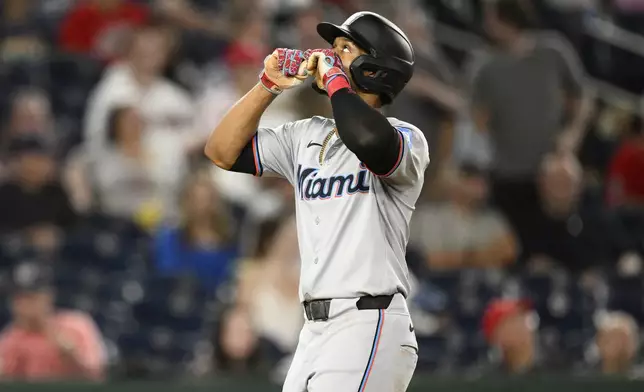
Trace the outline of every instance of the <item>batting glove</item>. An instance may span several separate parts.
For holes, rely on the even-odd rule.
[[[283,90],[291,88],[303,83],[306,78],[305,61],[304,52],[300,50],[294,49],[279,48],[266,58],[264,63],[265,67],[260,76],[260,81],[263,87],[272,93],[276,95],[280,94]]]
[[[307,73],[315,75],[316,81],[318,88],[326,91],[329,98],[339,90],[346,88],[351,89],[351,85],[348,77],[344,71],[341,59],[330,49],[315,49],[304,53],[307,58]]]

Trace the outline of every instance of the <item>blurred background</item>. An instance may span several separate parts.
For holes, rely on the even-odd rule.
[[[415,77],[386,113],[417,125],[427,136],[432,160],[412,224],[407,260],[414,284],[409,301],[420,346],[417,374],[432,377],[453,375],[465,379],[522,374],[555,374],[581,378],[600,375],[642,376],[640,337],[644,320],[644,134],[641,96],[644,91],[644,0],[2,0],[0,6],[0,320],[0,378],[7,380],[32,381],[77,379],[194,381],[239,378],[282,383],[304,319],[297,295],[299,267],[292,187],[285,181],[224,172],[211,165],[201,153],[207,136],[228,108],[255,84],[265,56],[276,47],[309,48],[327,47],[314,28],[321,19],[339,23],[356,10],[373,10],[395,21],[411,38],[417,57]],[[329,102],[306,85],[280,96],[261,120],[264,127],[317,115],[331,116]],[[236,381],[221,390],[239,387]]]

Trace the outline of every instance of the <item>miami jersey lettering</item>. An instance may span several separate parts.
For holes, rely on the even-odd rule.
[[[338,174],[327,177],[321,177],[319,168],[304,168],[299,164],[297,173],[298,183],[297,189],[300,200],[324,200],[332,197],[336,198],[353,195],[359,193],[368,193],[370,189],[368,179],[369,171],[360,163],[362,170],[352,173],[344,175]]]
[[[344,145],[339,137],[331,137],[336,124],[330,118],[314,117],[309,119],[283,125],[277,128],[261,128],[255,140],[256,167],[263,168],[263,175],[276,175],[288,179],[295,189],[298,233],[301,261],[300,298],[304,300],[314,298],[357,298],[363,293],[390,294],[395,289],[406,295],[410,289],[405,256],[409,223],[415,204],[423,185],[424,172],[429,162],[428,147],[422,132],[412,125],[389,117],[390,123],[400,132],[401,152],[394,168],[387,176],[375,175]]]

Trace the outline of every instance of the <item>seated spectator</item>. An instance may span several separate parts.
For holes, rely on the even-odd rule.
[[[104,374],[105,354],[101,335],[91,317],[81,312],[61,311],[54,308],[54,296],[47,270],[34,265],[25,264],[17,266],[14,273],[14,290],[11,300],[12,322],[0,335],[0,374],[3,379],[20,381],[85,380],[101,380]]]
[[[476,167],[465,164],[456,173],[452,173],[450,179],[450,200],[446,203],[419,205],[412,219],[410,243],[425,253],[427,267],[434,270],[457,269],[467,267],[501,267],[513,262],[517,256],[517,246],[514,236],[500,214],[485,205],[488,190],[484,174]]]
[[[77,3],[68,13],[60,26],[59,43],[60,48],[66,51],[88,55],[107,61],[121,57],[123,49],[131,38],[133,29],[146,23],[149,18],[149,10],[142,4],[126,0],[90,0]]]
[[[93,154],[82,152],[70,160],[66,173],[66,179],[71,189],[75,204],[81,209],[87,209],[87,204],[93,204],[103,213],[110,216],[128,219],[145,216],[144,228],[153,225],[160,220],[162,212],[159,197],[162,191],[152,177],[149,160],[143,148],[143,124],[136,110],[130,107],[115,108],[110,116],[108,134],[109,145],[103,151]],[[92,197],[92,189],[96,194],[96,202],[85,200]]]
[[[483,316],[482,323],[483,332],[488,343],[500,352],[503,368],[510,373],[524,373],[532,370],[536,360],[536,340],[537,320],[532,312],[529,304],[525,301],[511,300],[495,300],[488,305]]]
[[[640,119],[634,119],[624,140],[618,148],[613,157],[609,166],[607,177],[607,201],[610,206],[615,207],[640,207],[644,206],[644,168],[644,128]]]
[[[0,24],[0,60],[4,62],[21,61],[25,60],[30,61],[43,59],[47,53],[48,48],[44,38],[44,32],[39,22],[36,12],[36,2],[27,0],[4,0],[0,7],[0,19],[3,21]]]
[[[593,206],[591,202],[583,199],[582,169],[576,159],[568,154],[548,154],[543,161],[538,183],[542,208],[546,218],[534,226],[533,241],[543,254],[531,256],[547,256],[562,264],[569,270],[583,270],[587,268],[614,263],[618,258],[621,262],[638,256],[638,241],[636,236],[629,232],[628,227],[620,220],[619,216],[603,209],[599,203]],[[545,237],[536,235],[540,232],[549,234]]]
[[[241,263],[238,275],[237,301],[236,305],[248,311],[254,329],[258,335],[273,346],[272,354],[276,356],[278,360],[293,353],[297,345],[299,333],[303,322],[302,309],[298,294],[299,280],[299,252],[295,219],[291,218],[285,221],[274,235],[264,235],[265,239],[259,243],[266,244],[255,258],[246,260]],[[274,315],[280,313],[280,318]]]
[[[184,274],[194,274],[203,284],[206,288],[213,291],[230,279],[234,263],[237,257],[237,252],[230,240],[231,236],[231,229],[219,198],[207,177],[203,176],[194,176],[183,189],[180,202],[181,216],[181,224],[177,226],[163,227],[156,237],[156,267],[158,272],[165,275]]]
[[[56,136],[55,127],[55,120],[53,116],[50,101],[45,92],[34,88],[25,88],[15,92],[11,102],[11,107],[7,123],[1,125],[6,126],[2,131],[0,146],[2,146],[2,150],[0,154],[4,153],[7,147],[7,143],[11,140],[22,135],[31,134],[36,134],[48,140],[53,144]]]
[[[601,371],[605,374],[624,374],[630,371],[639,349],[639,329],[633,317],[626,313],[618,311],[608,312],[599,316],[596,321],[597,332],[595,338],[595,343],[599,351]]]
[[[0,186],[0,232],[10,232],[17,231],[29,235],[37,242],[43,241],[50,245],[55,245],[61,229],[69,228],[75,222],[75,214],[70,204],[68,196],[58,180],[56,164],[51,150],[44,141],[36,136],[25,135],[10,142],[9,150],[12,169],[7,181]]]
[[[85,141],[91,153],[95,153],[105,148],[107,144],[107,130],[110,114],[115,107],[132,106],[136,108],[144,120],[144,147],[149,154],[156,181],[176,191],[186,167],[186,156],[189,152],[190,144],[199,136],[194,134],[193,119],[193,103],[187,92],[177,85],[163,77],[162,73],[167,63],[171,47],[171,39],[167,31],[157,26],[147,26],[136,31],[130,45],[128,53],[123,62],[117,63],[109,67],[89,99],[85,127]]]

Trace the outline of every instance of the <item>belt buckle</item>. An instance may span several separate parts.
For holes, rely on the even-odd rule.
[[[311,321],[328,321],[328,312],[329,308],[328,305],[328,301],[320,300],[312,301],[308,303],[309,312]]]

